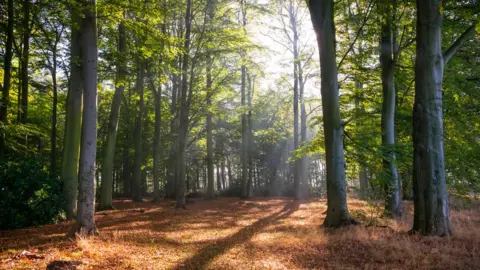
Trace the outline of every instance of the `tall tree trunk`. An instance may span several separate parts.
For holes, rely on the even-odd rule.
[[[251,75],[247,74],[248,84],[248,93],[247,91],[248,107],[247,121],[248,129],[247,139],[248,151],[248,169],[247,192],[247,197],[252,197],[253,195],[253,175],[254,171],[252,154],[253,152],[253,143],[252,120],[252,94],[253,90],[252,87],[253,87]]]
[[[79,28],[81,25],[81,15],[79,15],[76,7],[72,7],[72,20],[70,54],[70,68],[71,72],[66,109],[65,130],[65,134],[63,152],[63,159],[61,177],[63,184],[63,194],[65,203],[64,208],[66,213],[67,219],[73,219],[77,212],[77,198],[78,182],[79,178],[78,173],[79,160],[82,123],[82,101],[83,83],[81,59],[82,55],[81,51],[82,37],[82,32]]]
[[[207,53],[206,76],[206,85],[207,93],[206,102],[208,107],[206,119],[207,139],[207,178],[207,190],[205,198],[209,200],[214,199],[214,173],[213,150],[213,136],[212,131],[213,127],[212,118],[212,114],[209,110],[211,106],[212,102],[212,66],[213,62],[212,58],[210,54],[210,50],[209,48]],[[213,0],[207,0],[207,10],[208,20],[207,24],[211,26],[214,14],[214,7]],[[211,40],[208,41],[211,42]]]
[[[248,163],[248,143],[247,116],[244,109],[242,109],[241,121],[242,127],[242,135],[241,158],[241,169],[242,173],[241,178],[241,198],[247,198],[248,196],[247,184],[248,172],[247,161]],[[246,85],[247,67],[242,63],[241,70],[241,104],[242,108],[245,108],[246,102]],[[245,0],[241,0],[242,26],[245,36],[246,34],[247,16],[246,14],[247,10],[247,6]],[[245,50],[242,54],[242,58],[246,56]]]
[[[69,233],[72,237],[75,232],[85,235],[94,234],[96,230],[94,217],[95,205],[95,164],[97,140],[97,76],[98,62],[97,39],[96,8],[95,0],[85,0],[83,4],[84,15],[81,28],[82,34],[82,73],[84,80],[84,91],[83,100],[84,104],[82,130],[80,157],[79,180],[79,189],[78,212],[76,222]]]
[[[58,100],[57,77],[57,45],[56,43],[53,49],[53,53],[52,57],[53,65],[51,71],[53,86],[53,95],[52,114],[52,118],[51,141],[50,165],[50,175],[56,175],[56,163],[57,157],[56,158],[57,125],[57,108]],[[26,119],[26,113],[25,115],[25,121]]]
[[[118,25],[119,36],[118,51],[121,59],[117,63],[117,78],[116,87],[111,107],[107,132],[106,144],[104,150],[102,169],[102,177],[100,195],[100,200],[99,209],[102,210],[113,209],[112,202],[112,188],[114,157],[120,110],[122,101],[124,94],[126,74],[126,65],[125,61],[126,45],[126,34],[124,21]]]
[[[247,198],[248,196],[247,184],[248,178],[248,169],[247,165],[248,159],[248,140],[247,119],[246,112],[242,112],[241,120],[242,124],[242,131],[241,164],[242,173],[241,184],[241,198]],[[246,72],[246,66],[243,65],[241,68],[241,104],[244,109],[245,104]]]
[[[365,158],[363,154],[360,153],[358,159],[359,157],[359,173],[358,177],[359,177],[360,190],[361,196],[367,195],[366,194],[366,192],[368,188],[368,182],[366,170],[366,167],[364,163]],[[355,83],[355,87],[357,92],[355,99],[355,108],[357,121],[356,122],[356,126],[357,128],[361,126],[360,114],[364,112],[364,107],[360,105],[360,100],[363,95],[362,90],[363,92],[363,86],[361,81],[357,79],[356,79]]]
[[[13,0],[7,0],[7,14],[8,18],[7,23],[7,38],[4,56],[4,77],[2,93],[2,101],[0,104],[0,120],[4,126],[8,124],[7,116],[9,101],[9,96],[11,84],[11,62],[13,54],[12,48],[13,46],[13,35],[14,17],[14,13]],[[6,141],[6,136],[4,128],[0,128],[0,162],[3,162],[5,158],[5,150],[6,146],[5,139]]]
[[[178,140],[178,152],[177,157],[178,177],[176,185],[176,208],[185,208],[185,181],[186,143],[188,131],[190,102],[192,88],[190,88],[190,93],[188,93],[189,97],[187,97],[187,87],[188,89],[187,80],[188,72],[190,40],[192,12],[191,13],[192,0],[188,0],[185,16],[185,30],[184,52],[182,68],[182,76],[181,95],[180,99],[181,103],[180,114],[180,118]]]
[[[443,16],[441,12],[441,1],[427,0],[417,2],[417,21],[415,79],[415,99],[413,113],[413,136],[414,150],[413,173],[414,209],[414,220],[413,231],[429,235],[451,235],[452,231],[449,213],[448,193],[446,184],[444,158],[443,135],[442,90],[444,63],[441,50],[441,33]]]
[[[314,29],[316,33],[318,45],[320,52],[321,76],[321,88],[323,115],[325,116],[323,119],[325,139],[325,155],[327,171],[327,201],[328,207],[324,226],[329,227],[338,227],[354,223],[355,222],[351,217],[348,210],[346,198],[345,163],[343,149],[343,124],[340,116],[337,69],[335,55],[335,32],[333,8],[333,0],[320,0],[316,1],[308,1],[309,8]]]
[[[150,77],[151,90],[155,98],[155,118],[153,156],[153,167],[153,197],[152,201],[157,202],[161,200],[162,196],[160,193],[160,178],[162,173],[161,162],[162,164],[161,147],[161,123],[162,95],[162,91],[161,84],[157,91],[153,79],[153,75],[150,71],[149,77]],[[165,36],[167,34],[166,23],[166,18],[162,25],[162,32]],[[166,3],[168,2],[164,1],[162,6],[166,9]],[[164,46],[163,40],[161,43],[162,47]],[[163,64],[163,59],[161,59],[160,63]]]
[[[27,119],[28,105],[28,90],[29,80],[28,76],[29,56],[30,32],[30,25],[29,27],[30,19],[30,0],[24,0],[23,7],[23,21],[22,25],[23,31],[23,49],[21,61],[21,82],[22,86],[21,97],[21,107],[19,119],[21,123],[26,123]]]
[[[417,21],[415,79],[415,99],[413,113],[413,140],[414,148],[413,171],[414,215],[413,231],[428,235],[437,235],[444,236],[452,234],[452,230],[449,212],[449,202],[445,174],[443,134],[442,88],[444,66],[455,53],[475,32],[476,23],[471,26],[442,54],[441,47],[442,37],[441,33],[443,16],[442,2],[435,0],[417,1]]]
[[[154,162],[153,167],[154,165],[153,172],[153,182],[154,186],[153,191],[153,197],[152,201],[157,202],[161,200],[160,187],[161,166],[161,118],[162,90],[160,87],[156,92],[152,81],[151,87],[155,98],[155,118],[154,137],[153,156]]]
[[[134,145],[135,151],[135,155],[133,177],[133,190],[132,199],[135,201],[143,201],[142,192],[142,177],[143,149],[143,129],[144,107],[144,60],[140,58],[137,62],[137,67],[138,71],[136,85],[136,92],[139,96],[139,99],[137,103],[137,110],[138,108],[135,124],[134,135],[135,141]]]
[[[175,198],[176,194],[175,178],[176,172],[176,159],[178,143],[178,132],[176,123],[177,111],[177,94],[179,90],[178,83],[178,77],[175,73],[172,76],[172,98],[170,112],[172,118],[170,124],[170,138],[171,144],[168,163],[169,165],[167,168],[167,181],[165,189],[166,189],[166,196],[169,198]]]
[[[294,150],[298,150],[299,146],[299,106],[299,72],[297,62],[299,57],[298,46],[298,36],[296,24],[296,20],[297,20],[294,6],[292,1],[290,1],[288,9],[289,14],[290,26],[292,30],[293,34],[292,44],[293,60],[293,82],[294,80],[293,89],[294,93],[293,98],[293,107],[294,115],[293,134]],[[301,180],[301,159],[295,159],[293,172],[294,184],[295,199],[299,200],[302,199]]]
[[[383,164],[385,173],[384,184],[386,196],[385,207],[385,211],[388,215],[397,216],[401,216],[403,211],[402,200],[400,193],[400,185],[396,163],[396,158],[394,150],[395,140],[394,130],[395,108],[395,92],[393,50],[393,14],[392,10],[396,0],[382,0],[381,6],[383,11],[380,51],[380,61],[382,70],[381,74],[383,94],[382,119],[381,123],[382,131]]]
[[[301,61],[297,61],[298,70],[299,92],[300,114],[300,145],[306,144],[307,140],[307,117],[304,99],[305,80],[303,74],[303,69]],[[300,171],[301,191],[301,195],[302,199],[309,198],[309,170],[308,172],[309,166],[309,156],[303,155],[300,160]]]

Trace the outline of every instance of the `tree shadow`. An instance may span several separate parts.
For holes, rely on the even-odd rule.
[[[215,242],[208,245],[199,250],[195,255],[178,264],[174,269],[204,269],[212,260],[226,252],[234,246],[239,245],[246,242],[250,239],[257,233],[272,223],[288,217],[289,216],[299,209],[301,202],[295,201],[291,201],[284,206],[281,210],[273,214],[258,220],[254,223],[242,229],[233,235],[231,236]]]

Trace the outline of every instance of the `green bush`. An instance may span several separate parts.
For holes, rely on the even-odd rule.
[[[58,222],[65,216],[62,210],[63,200],[61,184],[58,178],[50,176],[48,171],[42,164],[42,160],[29,158],[19,161],[13,161],[0,165],[0,229],[13,229]]]

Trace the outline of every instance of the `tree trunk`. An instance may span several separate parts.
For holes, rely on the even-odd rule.
[[[397,216],[401,216],[403,211],[402,200],[400,193],[400,185],[396,163],[396,158],[394,150],[395,140],[394,130],[395,108],[394,62],[393,59],[393,19],[392,6],[391,2],[396,0],[384,0],[381,4],[383,10],[382,26],[380,46],[380,61],[382,70],[381,74],[383,94],[382,117],[381,123],[382,129],[382,140],[384,177],[383,182],[386,194],[385,211],[388,215]]]
[[[161,101],[162,97],[161,88],[156,91],[154,85],[151,86],[155,100],[155,117],[154,138],[154,142],[153,157],[154,161],[153,176],[153,182],[154,186],[153,193],[153,197],[152,201],[157,202],[161,200],[160,189],[160,175],[162,174],[161,169],[161,119]]]
[[[293,34],[292,44],[293,58],[293,66],[294,70],[293,75],[293,82],[294,80],[293,89],[294,93],[293,98],[293,107],[294,115],[293,134],[294,150],[299,150],[299,106],[299,85],[298,66],[296,62],[299,56],[298,47],[298,36],[296,24],[296,16],[295,9],[292,2],[290,2],[289,7],[289,14],[290,26],[292,30]],[[302,199],[301,180],[301,175],[302,165],[300,159],[295,158],[293,174],[294,181],[294,185],[295,199],[299,200]]]
[[[247,121],[248,129],[247,139],[248,155],[248,169],[247,192],[247,197],[253,197],[253,178],[254,170],[252,154],[253,152],[253,143],[252,120],[252,99],[253,91],[252,87],[253,87],[251,76],[247,73],[248,85],[248,93],[247,91],[248,107]]]
[[[226,181],[225,164],[224,158],[222,158],[221,165],[221,180],[222,178],[223,189],[226,190],[227,188]]]
[[[318,45],[320,52],[321,76],[321,84],[322,106],[324,118],[323,119],[325,139],[325,147],[326,151],[325,155],[327,171],[327,201],[328,207],[326,217],[324,222],[324,226],[329,227],[338,227],[354,223],[356,222],[351,218],[348,210],[346,198],[345,167],[345,163],[343,149],[343,124],[340,116],[337,69],[335,55],[335,32],[333,8],[333,0],[319,0],[317,1],[309,1],[309,8],[314,29],[316,33]]]
[[[300,115],[300,145],[304,146],[303,145],[307,143],[307,117],[304,99],[305,80],[303,74],[303,70],[301,62],[297,61],[298,70],[299,90]],[[309,197],[309,170],[308,172],[309,166],[309,156],[303,155],[300,160],[300,172],[301,192],[301,196],[303,200]]]
[[[233,175],[232,170],[231,162],[229,156],[226,157],[227,162],[228,176],[229,187],[230,185],[231,187],[234,183]]]
[[[112,102],[108,125],[106,142],[103,159],[102,170],[102,175],[99,210],[113,209],[112,202],[112,181],[115,149],[120,110],[121,104],[123,99],[124,93],[126,74],[125,62],[126,44],[126,34],[124,22],[121,22],[118,27],[119,33],[118,51],[121,58],[117,63],[117,78],[116,87]]]
[[[169,165],[167,168],[167,182],[165,187],[166,191],[166,197],[171,198],[175,198],[176,192],[175,180],[176,170],[176,160],[178,141],[177,142],[178,135],[178,131],[176,126],[177,108],[177,94],[179,90],[178,83],[178,77],[175,73],[172,76],[172,98],[170,112],[172,119],[170,123],[170,140],[171,144],[168,163]]]
[[[213,150],[213,135],[212,131],[213,127],[212,118],[211,112],[209,110],[211,106],[212,102],[211,98],[212,94],[212,59],[210,55],[207,56],[206,78],[207,100],[206,98],[207,107],[208,107],[206,119],[207,139],[207,155],[206,159],[207,163],[207,192],[205,198],[209,200],[214,199],[214,173]],[[208,0],[208,10],[209,18],[212,19],[213,7],[213,0]]]
[[[123,195],[127,197],[131,197],[132,194],[131,189],[131,172],[130,167],[131,169],[130,162],[129,148],[128,146],[124,146],[123,155],[122,175],[123,179]]]
[[[248,169],[247,165],[248,159],[248,143],[247,116],[244,109],[246,104],[246,85],[247,67],[242,63],[241,70],[241,101],[242,111],[241,120],[242,128],[241,130],[242,134],[241,157],[241,172],[242,170],[241,179],[241,198],[247,198],[248,196],[247,184],[248,174]],[[245,35],[247,34],[246,31],[247,20],[246,15],[247,6],[246,5],[245,0],[241,0],[241,5],[242,27]],[[242,57],[246,57],[246,52],[243,50]]]
[[[81,57],[82,32],[79,28],[81,24],[81,17],[76,10],[76,8],[72,8],[72,18],[73,24],[71,29],[70,60],[70,67],[71,73],[70,77],[69,90],[66,107],[65,134],[63,152],[63,159],[61,175],[61,179],[63,183],[63,194],[65,203],[64,208],[66,213],[67,219],[73,219],[77,212],[77,194],[79,177],[78,172],[82,123],[82,101],[83,83]]]
[[[245,112],[243,112],[241,117],[242,127],[242,141],[241,166],[242,170],[241,187],[241,198],[247,198],[248,196],[247,184],[248,178],[248,169],[247,165],[248,159],[248,142],[247,117]],[[243,65],[241,68],[241,104],[243,108],[245,107],[246,73],[246,66]]]
[[[7,0],[7,15],[8,17],[6,33],[7,35],[6,45],[4,56],[4,77],[2,93],[2,101],[0,104],[0,121],[3,122],[3,125],[7,125],[8,121],[7,118],[7,114],[9,102],[9,96],[11,84],[11,62],[13,54],[12,48],[13,44],[13,35],[14,17],[14,13],[13,0]],[[0,131],[0,162],[3,162],[5,158],[6,138],[5,130],[2,128]]]
[[[221,190],[222,188],[221,182],[220,167],[219,163],[217,163],[216,166],[216,178],[217,188],[217,192]]]
[[[188,131],[189,117],[189,105],[192,89],[190,88],[189,98],[187,95],[187,87],[188,89],[187,81],[189,58],[188,54],[190,46],[191,22],[192,14],[191,10],[192,0],[188,0],[185,16],[185,26],[186,28],[184,46],[184,51],[182,69],[182,80],[180,101],[181,101],[179,130],[178,135],[178,149],[177,158],[178,176],[176,186],[176,208],[185,208],[185,169],[186,143]]]
[[[79,180],[79,189],[78,212],[76,222],[69,233],[71,237],[77,232],[83,235],[95,234],[96,230],[94,217],[95,205],[95,164],[97,140],[97,74],[98,64],[96,11],[95,0],[88,0],[83,2],[84,15],[82,22],[81,30],[83,34],[82,47],[82,73],[84,80],[84,91],[83,100],[84,104],[82,130],[80,157]]]
[[[452,234],[449,210],[449,203],[445,175],[443,135],[442,94],[442,84],[444,65],[441,49],[441,30],[442,26],[441,1],[431,0],[417,1],[417,21],[415,79],[415,99],[413,113],[413,136],[414,150],[413,173],[414,209],[414,221],[413,230],[422,234],[443,236]]]
[[[21,123],[26,123],[27,119],[28,103],[28,92],[29,80],[28,76],[29,56],[30,32],[29,22],[30,20],[30,0],[24,0],[23,15],[23,21],[22,25],[23,31],[23,49],[21,63],[21,81],[22,85],[21,98],[21,108],[20,112],[19,119]]]
[[[132,197],[133,201],[143,201],[142,192],[142,181],[143,141],[143,128],[144,106],[144,61],[142,58],[137,61],[137,66],[138,72],[136,84],[136,92],[139,96],[139,99],[137,103],[137,109],[138,109],[135,123],[134,136],[134,141],[135,155],[133,177]]]
[[[50,165],[50,173],[52,176],[56,175],[56,159],[57,159],[56,155],[57,127],[57,106],[58,102],[57,75],[56,68],[57,70],[57,53],[56,51],[57,45],[56,43],[53,49],[53,66],[51,70],[52,79],[53,85],[53,95],[52,114],[52,118],[51,141]],[[26,119],[26,113],[25,116],[25,121]],[[28,98],[28,92],[27,95]]]

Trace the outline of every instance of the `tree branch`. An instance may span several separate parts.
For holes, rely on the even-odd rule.
[[[457,40],[443,53],[444,64],[446,64],[451,58],[466,41],[471,38],[471,37],[475,32],[476,23],[474,23],[463,33],[457,38]]]
[[[337,67],[337,70],[341,70],[340,69],[345,59],[350,52],[353,48],[363,29],[365,25],[369,19],[373,9],[373,5],[376,0],[371,0],[367,8],[365,16],[361,25],[359,29],[357,30],[356,35],[353,41],[345,53],[342,57]]]

